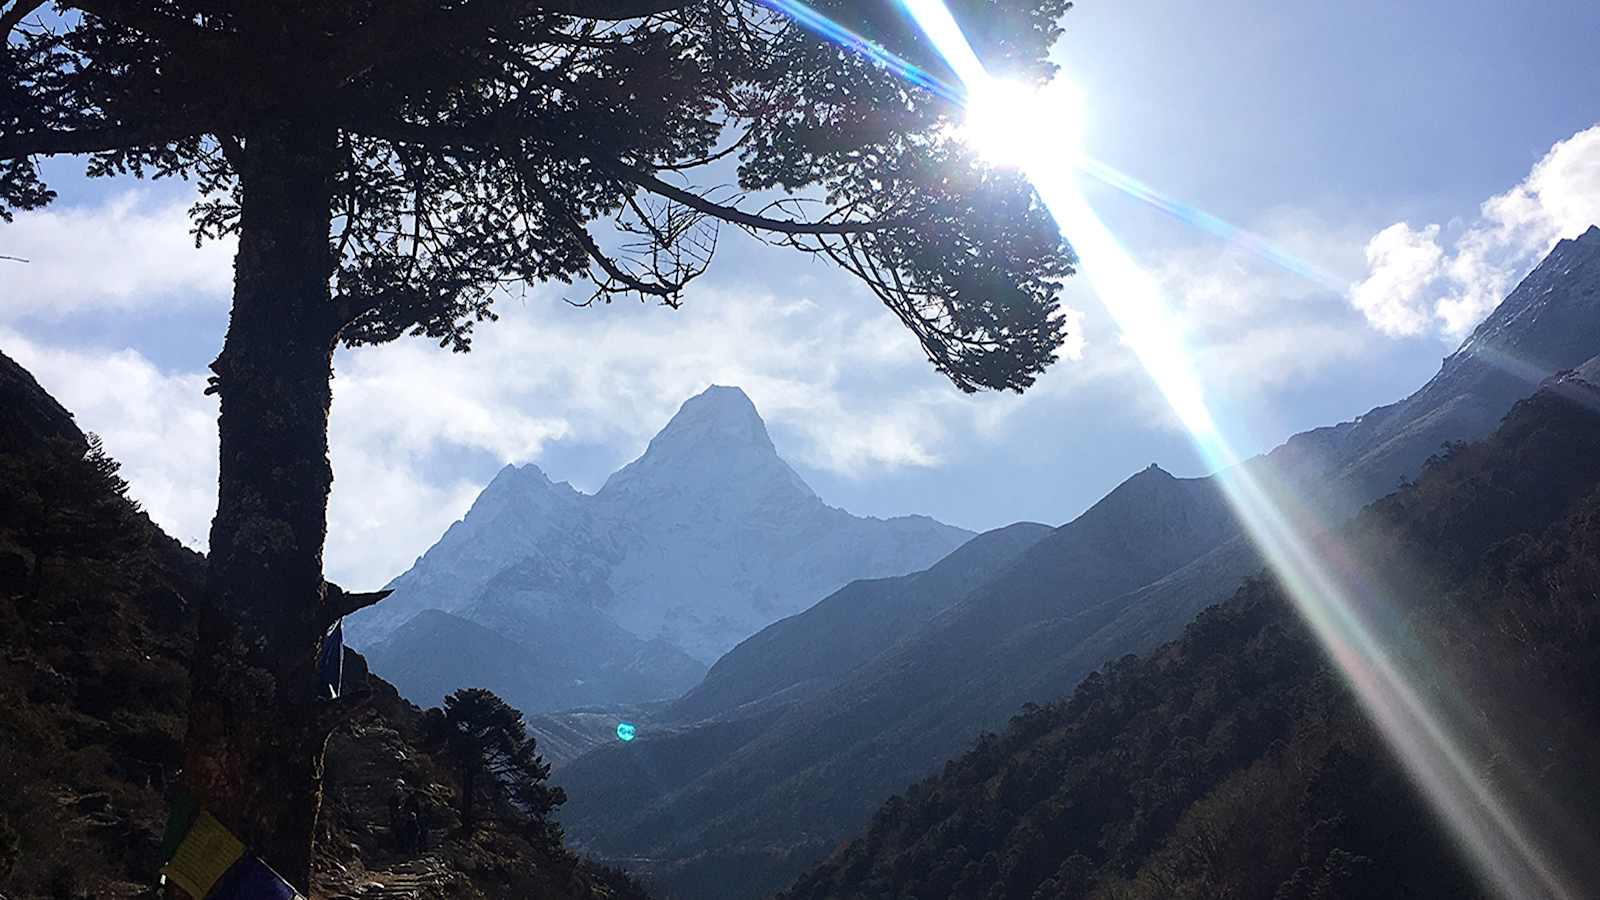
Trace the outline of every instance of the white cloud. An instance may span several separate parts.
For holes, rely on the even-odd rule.
[[[203,394],[207,382],[201,373],[163,373],[135,350],[96,351],[42,344],[0,328],[5,351],[36,376],[41,385],[73,413],[81,430],[98,433],[131,482],[131,492],[156,521],[185,543],[202,547],[216,503],[217,465],[216,400]]]
[[[1561,238],[1576,236],[1600,220],[1600,125],[1595,125],[1555,144],[1518,185],[1483,202],[1475,220],[1450,230],[1455,238],[1440,243],[1440,225],[1416,229],[1402,221],[1377,233],[1368,245],[1369,275],[1351,287],[1350,300],[1378,329],[1393,334],[1418,334],[1434,326],[1448,338],[1459,338],[1471,331]]]
[[[929,368],[911,336],[869,300],[782,299],[760,292],[736,295],[708,287],[681,310],[623,305],[580,311],[547,296],[504,305],[501,320],[480,330],[473,352],[453,355],[426,341],[408,340],[338,354],[329,442],[335,471],[326,559],[331,578],[367,588],[399,573],[465,511],[481,486],[447,458],[453,448],[485,454],[503,462],[538,461],[551,441],[569,440],[636,453],[689,396],[712,382],[741,385],[784,439],[779,450],[794,461],[846,474],[938,465],[956,433],[997,437],[1023,398],[960,395]],[[217,469],[216,400],[204,395],[204,372],[165,372],[136,350],[62,345],[0,328],[0,342],[78,417],[80,427],[100,433],[151,517],[184,542],[203,548],[215,504]]]
[[[450,354],[425,341],[406,340],[338,355],[330,438],[335,474],[327,558],[332,576],[363,585],[381,581],[403,568],[465,510],[481,484],[458,477],[471,465],[449,455],[453,447],[507,462],[539,460],[550,441],[565,440],[636,454],[685,398],[715,381],[745,387],[783,442],[781,450],[795,462],[848,475],[942,463],[956,433],[998,439],[1023,400],[1007,396],[963,397],[930,368],[912,337],[883,309],[839,274],[783,280],[787,295],[704,285],[680,311],[626,304],[576,311],[543,290],[501,305],[502,320],[482,328],[472,354]],[[6,269],[0,320],[25,315],[49,322],[104,310],[148,311],[161,304],[227,303],[233,243],[210,243],[197,252],[188,233],[188,202],[138,185],[101,202],[24,214],[0,232],[1,252],[31,259]],[[204,396],[204,371],[165,371],[136,349],[75,344],[65,335],[43,330],[22,333],[0,327],[0,341],[122,459],[135,494],[158,522],[183,541],[203,548],[216,499],[216,399]],[[1072,335],[1062,354],[1068,362],[1082,355],[1082,322],[1069,310]],[[125,341],[142,349],[137,318]]]
[[[1367,244],[1366,253],[1369,275],[1350,289],[1350,301],[1376,329],[1384,333],[1398,336],[1419,334],[1431,326],[1431,318],[1426,293],[1443,270],[1444,253],[1437,240],[1440,228],[1437,224],[1416,230],[1405,223],[1398,223],[1382,230]]]
[[[94,206],[61,207],[17,214],[15,222],[0,229],[0,253],[29,260],[26,264],[6,262],[0,318],[28,314],[52,317],[89,309],[133,309],[157,303],[184,305],[200,302],[224,302],[231,287],[233,241],[208,242],[197,250],[189,233],[188,198],[159,203],[149,191],[128,190]]]
[[[480,330],[472,353],[452,356],[424,343],[400,342],[353,355],[336,383],[336,403],[344,403],[347,370],[387,391],[415,420],[400,429],[449,429],[449,440],[490,450],[506,460],[536,458],[538,443],[557,436],[639,450],[684,400],[713,382],[744,387],[768,422],[801,441],[781,449],[798,462],[851,475],[879,467],[935,465],[940,459],[939,446],[963,408],[944,402],[954,392],[927,365],[913,339],[888,315],[862,298],[779,298],[763,291],[738,292],[710,287],[698,291],[681,310],[626,305],[576,310],[548,298],[506,308],[500,321]]]
[[[1154,272],[1209,388],[1219,394],[1253,393],[1322,374],[1331,367],[1361,355],[1372,344],[1360,320],[1328,285],[1256,258],[1237,245],[1208,242],[1166,256]],[[1360,236],[1315,220],[1303,213],[1277,212],[1265,221],[1260,232],[1272,245],[1304,262],[1307,269],[1323,271],[1347,270],[1360,255]]]
[[[1206,397],[1218,410],[1273,406],[1279,392],[1315,383],[1340,366],[1372,357],[1382,349],[1331,277],[1311,277],[1307,273],[1351,271],[1360,266],[1367,230],[1329,222],[1304,209],[1282,208],[1268,211],[1256,220],[1254,230],[1270,246],[1300,263],[1292,270],[1259,257],[1246,242],[1220,242],[1203,235],[1185,233],[1179,246],[1150,256],[1146,263],[1180,340],[1205,388]],[[1113,396],[1133,417],[1132,425],[1178,432],[1187,431],[1130,350],[1116,339],[1110,317],[1100,314],[1085,282],[1070,289],[1085,292],[1079,303],[1091,309],[1089,328],[1113,337],[1093,344],[1081,363],[1071,367],[1071,391]]]
[[[204,374],[163,372],[137,351],[47,346],[0,328],[0,339],[7,350],[74,414],[81,429],[101,434],[108,451],[121,462],[132,494],[162,528],[191,546],[204,549],[217,498],[217,399],[204,395]],[[399,439],[380,428],[354,427],[368,417],[341,415],[330,432],[336,480],[330,507],[327,555],[330,577],[362,587],[376,586],[396,574],[464,512],[481,486],[458,479],[428,477],[416,436],[401,429]],[[394,394],[407,386],[398,383],[393,391],[379,391],[380,408],[392,409]],[[339,403],[335,410],[350,409],[351,403]],[[372,395],[358,393],[358,402]]]
[[[1227,343],[1203,346],[1198,353],[1198,364],[1210,377],[1211,383],[1227,386],[1226,394],[1244,394],[1282,386],[1297,380],[1305,381],[1332,368],[1359,358],[1370,348],[1371,340],[1350,323],[1337,320],[1296,319],[1290,318],[1245,330]]]

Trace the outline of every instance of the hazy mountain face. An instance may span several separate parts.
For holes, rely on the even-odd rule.
[[[872,648],[849,647],[850,668],[828,681],[785,679],[763,660],[826,659],[861,632],[853,624],[870,602],[885,603],[897,586],[852,585],[842,596],[768,629],[718,662],[707,679],[630,747],[605,747],[571,763],[558,775],[578,799],[563,817],[573,835],[601,854],[651,858],[651,872],[688,896],[732,897],[768,891],[864,821],[875,805],[965,747],[983,730],[1001,727],[1025,702],[1043,702],[1071,690],[1086,674],[1123,654],[1145,652],[1176,635],[1202,609],[1223,599],[1264,566],[1210,479],[1179,479],[1153,468],[1131,478],[1083,516],[1033,544],[1006,565],[977,575],[975,587],[927,606]],[[1348,422],[1296,436],[1251,467],[1297,500],[1311,518],[1330,528],[1418,471],[1444,442],[1483,438],[1516,402],[1556,371],[1582,366],[1600,350],[1600,230],[1560,244],[1424,387],[1407,399]],[[727,726],[740,716],[763,717],[762,729],[741,731]],[[692,766],[672,765],[693,742]],[[690,719],[710,719],[703,736]],[[723,677],[737,668],[741,685]]]
[[[855,581],[801,613],[775,623],[740,644],[713,665],[703,681],[669,708],[666,719],[682,722],[753,714],[762,707],[791,703],[826,690],[900,638],[912,632],[987,579],[1008,566],[1053,530],[1037,523],[1019,523],[979,535],[927,570],[903,576]]]
[[[686,402],[639,459],[617,471],[594,496],[551,481],[533,465],[505,467],[468,511],[410,570],[393,581],[394,595],[349,622],[351,642],[370,648],[374,665],[420,702],[436,700],[441,669],[487,680],[529,712],[593,703],[633,702],[674,697],[693,686],[710,662],[743,639],[857,578],[891,576],[926,568],[971,535],[925,517],[861,518],[823,503],[778,454],[756,409],[739,388],[713,387]],[[493,631],[502,642],[470,640],[468,623]],[[415,620],[426,609],[452,615]]]

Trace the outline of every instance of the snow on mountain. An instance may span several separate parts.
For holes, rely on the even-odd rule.
[[[374,644],[424,609],[456,610],[470,602],[496,576],[514,567],[544,571],[546,583],[559,581],[563,572],[569,573],[598,564],[610,565],[620,558],[618,537],[594,518],[591,499],[564,482],[556,485],[535,465],[505,466],[481,493],[464,517],[450,526],[443,536],[406,572],[387,585],[395,592],[381,603],[350,618],[346,624],[347,637],[359,647]]]
[[[500,621],[483,624],[504,628],[507,608],[577,603],[599,611],[640,640],[666,642],[707,663],[766,625],[800,611],[853,579],[904,574],[925,568],[971,537],[971,533],[919,515],[884,519],[860,517],[824,503],[778,453],[757,410],[741,389],[714,386],[687,401],[639,458],[613,474],[598,493],[590,495],[551,480],[535,466],[507,466],[489,484],[462,519],[392,584],[393,596],[351,619],[346,631],[356,645],[375,645],[423,610],[437,608],[471,620],[494,608]]]
[[[1578,237],[1562,240],[1442,364],[1438,373],[1426,385],[1402,401],[1377,408],[1356,419],[1295,436],[1267,457],[1279,476],[1315,498],[1328,511],[1347,517],[1367,501],[1391,490],[1401,476],[1414,475],[1415,462],[1437,451],[1443,441],[1481,438],[1491,432],[1514,402],[1532,393],[1550,374],[1579,365],[1600,351],[1600,227],[1591,227]]]

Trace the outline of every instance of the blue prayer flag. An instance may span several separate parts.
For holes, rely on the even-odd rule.
[[[318,671],[324,695],[328,699],[337,699],[340,694],[342,679],[343,653],[342,617],[326,635],[323,640],[318,663]]]
[[[286,881],[255,855],[246,854],[230,868],[208,896],[206,900],[303,900],[302,896]]]

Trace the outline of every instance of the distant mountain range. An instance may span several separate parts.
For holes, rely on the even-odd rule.
[[[411,700],[427,706],[458,686],[487,686],[529,714],[580,706],[673,699],[699,682],[710,662],[745,638],[856,579],[897,575],[925,568],[967,540],[972,533],[920,516],[880,519],[855,516],[823,502],[779,455],[754,405],[739,388],[715,386],[688,400],[638,459],[613,474],[593,496],[553,482],[534,465],[508,466],[495,477],[461,520],[390,586],[393,595],[347,622],[349,638]]]
[[[1028,526],[986,535],[923,574],[848,586],[805,613],[770,626],[720,659],[700,686],[678,701],[653,711],[630,746],[600,745],[556,773],[576,799],[562,815],[570,834],[591,852],[629,863],[685,897],[748,898],[777,888],[862,825],[877,804],[1005,722],[1027,702],[1042,702],[1070,691],[1091,671],[1126,654],[1150,651],[1264,567],[1211,479],[1178,479],[1153,466],[1131,478],[1076,520],[1045,535]],[[1255,474],[1325,528],[1336,525],[1417,472],[1446,443],[1484,438],[1514,404],[1555,372],[1585,365],[1600,351],[1600,228],[1560,243],[1415,395],[1347,422],[1295,436],[1270,454],[1247,462]],[[563,727],[559,717],[534,724],[554,732]]]

